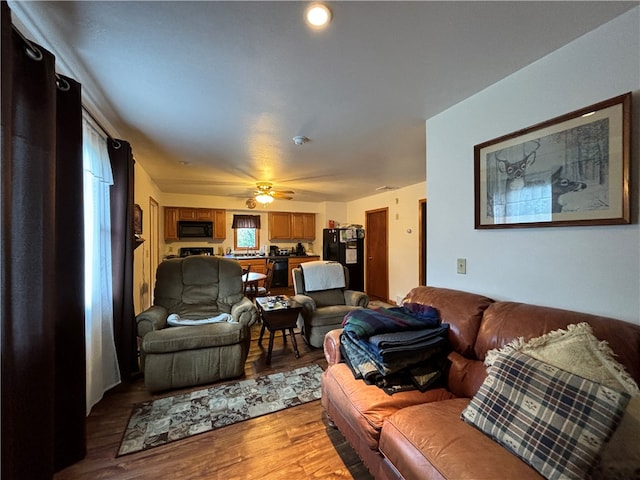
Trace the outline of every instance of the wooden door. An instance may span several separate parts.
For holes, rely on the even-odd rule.
[[[366,211],[365,239],[366,271],[366,292],[371,299],[378,299],[387,302],[389,297],[388,250],[388,208]]]

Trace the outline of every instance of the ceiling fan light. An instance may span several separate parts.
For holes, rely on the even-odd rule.
[[[262,204],[267,204],[272,203],[274,199],[273,200],[273,196],[263,193],[262,194],[256,195],[255,200],[256,198],[256,201]]]

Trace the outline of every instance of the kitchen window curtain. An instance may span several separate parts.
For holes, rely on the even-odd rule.
[[[56,75],[54,55],[39,46],[27,42],[12,27],[10,9],[4,0],[1,4],[1,119],[2,163],[0,192],[2,224],[0,243],[2,259],[0,299],[2,311],[1,324],[1,352],[2,478],[50,479],[55,472],[84,457],[86,452],[85,435],[85,379],[82,210],[82,135],[80,85],[70,79]]]
[[[261,229],[261,221],[259,215],[240,215],[234,214],[233,216],[232,229],[243,228],[252,228]]]

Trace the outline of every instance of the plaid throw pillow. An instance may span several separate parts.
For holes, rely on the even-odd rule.
[[[619,423],[629,399],[629,394],[612,389],[539,361],[519,352],[513,352],[508,354],[500,354],[488,371],[488,376],[472,400],[462,413],[461,418],[492,438],[526,462],[548,479],[572,478],[585,479],[598,461],[601,451]]]

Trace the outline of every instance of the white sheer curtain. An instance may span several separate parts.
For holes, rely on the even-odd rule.
[[[115,346],[113,327],[113,314],[111,248],[110,233],[111,229],[109,188],[113,183],[112,172],[106,145],[106,140],[85,116],[83,123],[84,202],[85,240],[85,317],[86,339],[87,415],[95,404],[102,398],[105,391],[120,383],[120,376]]]

